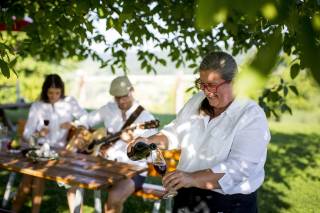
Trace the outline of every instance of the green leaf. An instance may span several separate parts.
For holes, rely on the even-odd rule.
[[[123,23],[118,20],[120,19],[114,19],[113,21],[114,25],[113,27],[121,36],[122,32],[122,25],[121,27],[122,24]]]
[[[144,69],[147,65],[147,61],[145,59],[141,64],[141,69]]]
[[[287,96],[288,92],[288,88],[286,87],[284,87],[283,90],[284,96]]]
[[[312,26],[311,20],[309,16],[305,16],[301,18],[300,17],[297,29],[297,37],[298,41],[301,46],[301,54],[300,58],[302,63],[306,65],[306,67],[310,68],[312,74],[314,78],[320,86],[320,74],[319,70],[320,64],[320,56],[319,35],[314,30]]]
[[[209,30],[216,26],[218,23],[216,19],[215,18],[215,14],[218,14],[218,11],[222,11],[223,9],[222,5],[219,5],[220,1],[208,0],[199,0],[198,2],[198,6],[196,10],[196,23],[198,27],[207,30]]]
[[[299,93],[297,88],[295,87],[297,86],[291,85],[289,87],[292,92],[295,93],[296,96],[299,96]]]
[[[276,119],[279,119],[279,115],[277,114],[275,110],[271,109],[271,113],[275,116]]]
[[[9,66],[12,67],[16,64],[18,57],[14,58],[14,59],[10,61]]]
[[[293,79],[298,75],[300,71],[300,67],[299,64],[296,63],[292,65],[290,69],[290,73],[291,79]]]
[[[282,104],[280,109],[282,113],[286,111],[288,111],[292,116],[292,111],[290,107],[286,104]]]
[[[181,65],[183,61],[182,60],[178,60],[175,66],[177,67],[175,68],[179,68]]]
[[[103,6],[102,6],[98,8],[98,16],[101,18],[106,18],[108,14],[106,10]]]
[[[10,72],[9,67],[7,63],[1,59],[0,60],[0,65],[1,71],[4,76],[8,78],[10,77]]]
[[[280,98],[279,94],[276,92],[270,92],[268,96],[269,100],[271,100],[273,102],[277,102]]]
[[[116,71],[115,72],[115,68],[112,64],[111,66],[111,70],[114,75]]]
[[[159,59],[158,62],[164,66],[166,66],[166,61],[163,59]]]
[[[282,38],[280,30],[274,30],[273,34],[270,35],[267,39],[267,41],[265,45],[264,45],[259,49],[257,54],[251,65],[252,66],[257,69],[257,70],[262,76],[266,77],[270,73],[276,62],[280,51],[281,50]]]
[[[191,64],[187,67],[191,68],[195,68],[198,67],[198,64],[192,63],[194,64]]]
[[[109,18],[107,21],[107,27],[106,25],[107,30],[114,27],[114,22],[112,18]]]

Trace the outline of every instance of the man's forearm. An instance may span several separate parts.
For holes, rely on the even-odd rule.
[[[149,137],[148,138],[148,139],[150,143],[154,143],[161,149],[167,149],[168,147],[168,141],[167,137],[163,134],[159,132],[159,133],[156,134]]]

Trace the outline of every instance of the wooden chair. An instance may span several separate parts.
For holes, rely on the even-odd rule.
[[[145,200],[146,200],[154,202],[152,213],[158,213],[160,209],[161,205],[161,198],[165,192],[165,191],[164,187],[160,184],[147,183],[144,183],[141,190],[138,191],[133,195],[141,197]],[[167,163],[168,168],[168,171],[174,171],[176,168],[177,162],[179,161],[180,155],[180,151],[178,150],[170,150],[172,151],[165,150],[167,151],[163,151],[163,155]],[[149,164],[148,165],[148,176],[151,177],[158,177],[160,178],[159,174],[158,174],[151,163]],[[165,202],[165,212],[168,213],[172,211],[172,198],[170,199],[166,199]]]

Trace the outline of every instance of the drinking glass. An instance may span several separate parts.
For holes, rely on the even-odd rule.
[[[156,171],[162,176],[164,176],[167,170],[167,165],[165,160],[159,148],[156,149],[151,151],[151,155],[152,163]],[[177,191],[173,189],[171,189],[165,193],[162,198],[165,199],[167,199],[173,197],[177,195]]]
[[[46,118],[44,120],[44,124],[47,128],[49,126],[50,122],[50,120]]]

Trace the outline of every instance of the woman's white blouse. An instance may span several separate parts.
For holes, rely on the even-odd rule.
[[[264,165],[266,160],[267,150],[267,145],[270,140],[270,134],[266,117],[263,110],[254,102],[249,100],[241,100],[235,99],[227,109],[217,117],[209,121],[209,116],[203,116],[199,114],[199,108],[200,104],[205,97],[202,91],[192,97],[179,113],[176,119],[166,126],[161,132],[167,136],[169,141],[169,149],[181,149],[181,154],[179,163],[177,169],[188,172],[191,172],[206,169],[210,169],[215,173],[226,173],[219,181],[221,189],[213,190],[225,194],[234,194],[238,193],[247,194],[253,192],[262,185],[264,178]]]
[[[79,118],[87,112],[82,108],[80,106],[76,100],[72,97],[67,96],[63,99],[61,99],[57,102],[53,104],[47,103],[40,101],[33,103],[29,111],[28,119],[24,130],[23,135],[24,139],[29,140],[33,133],[40,130],[44,127],[44,120],[47,119],[50,121],[49,126],[49,133],[46,137],[38,139],[40,142],[49,141],[50,146],[62,148],[65,147],[68,130],[66,129],[60,128],[60,124],[67,122],[71,122],[75,119]]]

